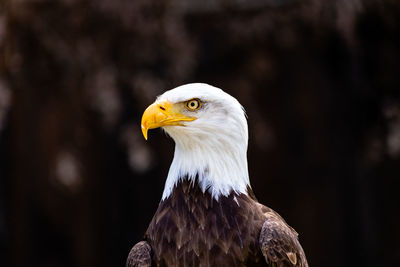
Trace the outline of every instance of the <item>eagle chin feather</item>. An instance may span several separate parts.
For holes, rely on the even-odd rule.
[[[287,266],[309,267],[296,232],[284,220],[280,215],[257,201],[250,187],[247,162],[248,129],[244,109],[236,99],[219,89],[206,84],[196,83],[178,87],[164,93],[145,111],[142,121],[142,130],[147,140],[147,129],[161,127],[175,140],[175,154],[167,178],[161,201],[142,241],[135,245],[129,254],[127,262],[127,267],[140,266]]]

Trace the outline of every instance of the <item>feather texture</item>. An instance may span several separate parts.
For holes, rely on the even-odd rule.
[[[170,197],[161,201],[145,235],[145,243],[151,245],[152,257],[152,266],[202,266],[206,267],[219,266],[308,266],[302,249],[297,239],[297,233],[275,212],[271,209],[258,203],[253,197],[250,187],[248,194],[240,194],[232,193],[227,196],[221,196],[218,201],[207,191],[203,193],[197,182],[194,183],[184,179],[176,185]],[[133,248],[127,262],[148,262],[148,253],[140,253],[132,251],[144,251],[139,247],[135,249],[142,241]],[[144,255],[144,260],[137,257],[138,254]],[[143,266],[138,264],[128,266]]]
[[[193,183],[185,179],[177,184],[169,198],[162,200],[146,233],[146,239],[153,248],[153,263],[158,266],[266,266],[258,245],[258,238],[264,219],[264,215],[249,196],[243,194],[237,195],[233,192],[227,196],[221,196],[218,201],[207,191],[203,193],[197,181]],[[237,202],[232,198],[237,197]]]
[[[131,250],[128,256],[127,262],[126,263],[126,267],[149,267],[152,265],[151,252],[151,248],[149,244],[145,241],[140,241],[142,242],[137,243]]]
[[[261,230],[259,241],[261,250],[269,266],[276,267],[294,266],[299,267],[309,267],[303,250],[298,240],[298,235],[293,228],[287,225],[283,219],[276,213],[266,212],[266,218]]]

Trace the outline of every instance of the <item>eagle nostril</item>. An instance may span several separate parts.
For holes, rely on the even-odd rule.
[[[165,108],[161,106],[159,106],[160,109],[165,111]]]

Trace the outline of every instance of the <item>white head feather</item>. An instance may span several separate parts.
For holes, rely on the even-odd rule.
[[[249,186],[249,179],[247,161],[248,129],[244,109],[236,99],[218,88],[202,83],[194,83],[181,86],[166,92],[157,98],[157,102],[166,100],[173,104],[195,98],[200,99],[203,104],[201,108],[196,111],[187,110],[185,115],[197,117],[195,121],[184,122],[184,126],[164,126],[163,129],[175,140],[175,151],[166,182],[162,198],[163,200],[169,197],[178,181],[185,178],[193,181],[197,176],[200,187],[204,193],[207,189],[217,201],[220,195],[226,196],[233,192],[247,194],[247,186]]]

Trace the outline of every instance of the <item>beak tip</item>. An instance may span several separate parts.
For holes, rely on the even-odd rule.
[[[148,134],[147,136],[148,132],[148,130],[145,126],[144,127],[142,123],[141,127],[143,135],[146,141],[148,140]]]

